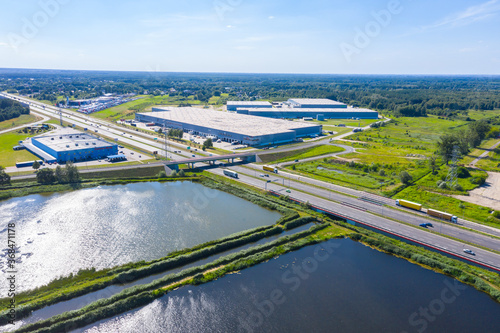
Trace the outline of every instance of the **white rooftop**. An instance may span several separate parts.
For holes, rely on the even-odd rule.
[[[328,99],[319,99],[299,98],[293,98],[288,100],[289,102],[293,102],[298,104],[315,105],[344,105],[346,104],[340,102]]]
[[[351,112],[378,112],[376,111],[364,108],[354,108],[350,107],[344,108],[299,108],[283,107],[281,108],[271,108],[273,109],[265,108],[252,108],[250,111],[246,108],[237,108],[237,110],[243,110],[251,112],[273,112],[280,113],[278,112],[301,113],[308,112],[315,113],[319,113],[323,112],[327,113],[336,112],[334,113]]]
[[[210,110],[191,107],[156,107],[152,110],[156,112],[140,113],[141,114],[151,116],[173,121],[191,124],[197,126],[215,129],[216,130],[237,133],[249,136],[258,136],[281,133],[290,131],[300,128],[307,128],[321,126],[316,124],[308,124],[278,119],[252,116],[228,112]]]
[[[264,106],[269,106],[273,105],[269,102],[265,101],[229,101],[228,100],[227,105],[247,105]]]
[[[89,134],[76,132],[78,133],[65,134],[61,134],[46,136],[32,138],[56,151],[68,151],[88,149],[91,148],[108,147],[113,144],[97,138]]]

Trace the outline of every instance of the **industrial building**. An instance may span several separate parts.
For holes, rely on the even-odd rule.
[[[65,163],[69,161],[74,162],[102,159],[118,154],[118,145],[113,143],[108,142],[85,133],[73,132],[75,133],[69,133],[53,135],[34,137],[23,142],[23,146],[32,153],[47,162]]]
[[[247,102],[239,101],[227,102],[227,107],[228,111],[235,111],[239,114],[254,116],[273,118],[290,118],[323,119],[378,119],[378,112],[372,110],[349,107],[345,104],[340,102],[328,99],[292,98],[285,102],[278,103],[258,102]]]
[[[303,108],[307,109],[316,108],[329,109],[336,108],[334,109],[341,108],[347,108],[346,104],[336,101],[328,99],[319,99],[297,98],[293,98],[295,99],[290,99],[286,102],[283,102],[293,108]]]
[[[337,109],[325,108],[270,108],[272,109],[264,108],[238,108],[236,113],[254,116],[273,118],[312,118],[320,120],[323,119],[350,119],[354,118],[365,119],[378,119],[378,112],[373,110],[356,108]]]
[[[227,104],[227,110],[230,111],[236,111],[238,107],[239,108],[272,108],[272,104],[268,102],[264,101],[228,101]]]
[[[147,123],[154,123],[159,126],[163,126],[170,128],[182,129],[186,132],[191,132],[196,135],[211,136],[226,142],[236,143],[250,145],[264,145],[289,142],[293,142],[300,137],[320,135],[322,131],[322,126],[317,124],[312,124],[275,119],[266,119],[236,113],[216,111],[189,107],[180,108],[176,107],[154,107],[153,112],[145,113],[136,113],[136,120]]]

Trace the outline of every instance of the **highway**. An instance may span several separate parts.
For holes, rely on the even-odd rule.
[[[431,219],[423,213],[411,212],[401,208],[395,209],[395,200],[292,174],[282,172],[278,175],[272,174],[268,177],[258,177],[264,173],[262,166],[248,163],[245,167],[238,165],[231,166],[231,169],[238,172],[240,176],[239,181],[261,188],[265,188],[289,195],[299,200],[308,201],[312,204],[332,210],[353,219],[401,236],[417,240],[423,243],[451,253],[462,258],[471,259],[463,254],[463,247],[472,248],[477,255],[473,259],[487,265],[500,269],[500,255],[487,251],[438,235],[440,233],[472,243],[500,251],[500,240],[495,238],[464,229],[450,223],[442,223],[435,219]],[[112,138],[119,137],[119,142],[124,142],[145,151],[163,150],[163,144],[154,140],[154,136],[142,133],[138,135],[136,131],[101,121],[97,121],[79,113],[65,110],[63,114],[63,120],[81,127],[86,127],[93,131],[97,129],[99,134]],[[464,226],[500,237],[500,230],[474,223],[458,220]],[[58,117],[58,108],[48,106],[42,107],[34,106],[33,101],[27,100],[37,112],[54,117]],[[171,154],[173,160],[183,159],[197,153],[182,151],[177,154]],[[432,233],[417,225],[431,221],[435,227],[429,229],[437,233]],[[185,149],[185,146],[178,144],[170,144],[169,151],[175,150],[179,151],[177,147]],[[218,168],[208,168],[207,171],[222,175],[222,170]],[[122,169],[129,169],[149,166],[144,165],[118,167]],[[273,152],[298,148],[299,147],[275,149]],[[305,144],[314,145],[321,144],[321,141]],[[287,186],[291,189],[292,193],[286,193]],[[107,168],[99,168],[100,172]],[[34,177],[30,175],[21,178]]]

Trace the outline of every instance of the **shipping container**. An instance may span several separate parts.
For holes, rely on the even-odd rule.
[[[427,214],[431,216],[443,219],[457,223],[457,217],[453,215],[448,213],[435,210],[431,209],[427,209]]]
[[[396,201],[396,205],[405,207],[417,210],[421,211],[420,210],[422,209],[422,205],[418,203],[416,203],[409,201],[401,199],[397,199]]]

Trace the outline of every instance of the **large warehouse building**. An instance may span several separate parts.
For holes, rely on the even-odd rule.
[[[318,118],[318,115],[325,119],[349,119],[353,118],[366,119],[378,119],[378,113],[379,112],[367,109],[351,108],[341,109],[319,108],[274,108],[270,109],[256,108],[238,108],[236,113],[254,116],[274,118]]]
[[[317,124],[312,124],[275,119],[266,119],[228,112],[224,112],[188,107],[181,108],[173,107],[155,107],[151,113],[136,113],[136,120],[148,123],[152,123],[169,128],[183,129],[186,132],[204,136],[212,136],[227,142],[235,142],[248,145],[264,145],[296,141],[295,140],[300,137],[320,135],[322,131],[322,126]]]
[[[227,110],[230,111],[236,111],[238,107],[239,108],[272,108],[272,104],[268,102],[262,101],[228,101],[227,104]]]
[[[111,143],[105,141],[88,134],[75,132],[70,134],[62,134],[46,136],[34,137],[22,144],[31,152],[47,162],[52,162],[56,161],[60,163],[85,161],[97,159],[103,159],[109,156],[117,155],[118,151],[118,145]]]
[[[335,108],[347,108],[346,104],[328,99],[321,99],[293,98],[295,99],[290,99],[283,104],[287,104],[293,108],[305,108],[307,109],[318,108],[330,109]]]
[[[349,119],[353,118],[366,119],[378,119],[378,112],[372,110],[349,107],[345,104],[340,102],[328,99],[293,98],[285,102],[271,104],[267,102],[231,102],[227,101],[227,107],[228,111],[235,111],[240,114],[255,116],[274,118],[304,118],[327,119]],[[277,104],[276,108],[272,104]]]

